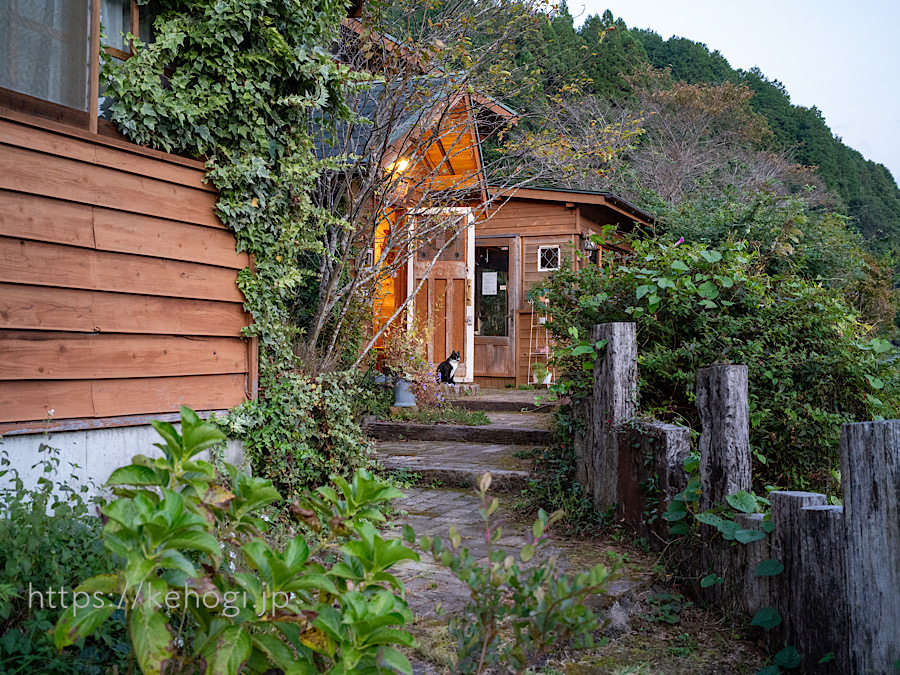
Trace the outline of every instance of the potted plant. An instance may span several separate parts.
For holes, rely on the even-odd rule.
[[[547,366],[544,362],[537,362],[530,365],[533,378],[533,382],[536,384],[549,385],[551,381],[551,373]]]
[[[428,333],[420,328],[416,322],[408,326],[398,326],[389,332],[384,344],[382,369],[393,381],[395,398],[394,407],[417,407],[417,402],[424,404],[437,403],[441,397],[436,374],[432,365],[427,358],[427,349]]]

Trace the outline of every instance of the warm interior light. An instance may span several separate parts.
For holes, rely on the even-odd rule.
[[[401,173],[405,171],[408,167],[410,163],[408,159],[402,157],[389,164],[387,168],[390,173]]]

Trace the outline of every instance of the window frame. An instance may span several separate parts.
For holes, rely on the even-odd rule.
[[[105,45],[100,44],[100,20],[101,0],[90,0],[88,10],[89,33],[88,37],[89,55],[87,66],[88,82],[88,93],[87,110],[61,104],[11,89],[0,88],[0,107],[24,112],[83,129],[92,134],[101,134],[100,124],[113,128],[99,116],[100,54],[101,47],[108,56],[124,61],[133,56],[133,43],[129,40],[129,51],[125,51]],[[139,35],[140,25],[140,9],[137,4],[137,0],[130,0],[131,16],[129,31],[134,36]],[[104,135],[110,135],[109,131],[103,130]]]
[[[537,268],[539,272],[547,272],[558,271],[562,265],[561,246],[558,244],[550,244],[546,245],[539,245],[537,251]],[[557,266],[555,267],[544,267],[542,263],[543,251],[554,249],[556,250]]]

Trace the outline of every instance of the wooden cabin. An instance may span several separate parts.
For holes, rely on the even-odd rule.
[[[61,448],[63,461],[75,461],[98,482],[108,476],[108,468],[150,449],[157,436],[148,423],[154,419],[175,419],[182,403],[200,411],[226,410],[256,394],[257,344],[240,336],[250,319],[235,281],[240,270],[249,264],[248,255],[235,252],[235,239],[216,216],[216,191],[203,182],[204,163],[133,145],[103,118],[104,101],[99,91],[100,3],[83,0],[49,0],[42,3],[6,3],[0,17],[0,434],[15,466],[31,465],[41,432],[53,431],[52,446]],[[107,35],[130,31],[149,40],[150,17],[131,0],[102,2]],[[129,46],[120,39],[106,50],[113,56],[127,59]],[[36,44],[41,46],[41,60],[33,58]]]
[[[542,319],[528,299],[528,292],[534,284],[558,269],[567,258],[574,265],[599,264],[601,252],[589,238],[591,234],[600,234],[604,225],[615,225],[618,232],[629,233],[636,223],[650,224],[653,220],[651,215],[610,193],[541,188],[517,189],[497,196],[488,218],[476,223],[475,250],[475,352],[474,371],[475,381],[483,386],[497,388],[533,383],[532,364],[547,361],[552,344]],[[627,251],[627,243],[606,244],[606,250],[623,253]]]

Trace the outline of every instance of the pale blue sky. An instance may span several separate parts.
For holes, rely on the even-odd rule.
[[[569,9],[578,27],[588,15],[601,13],[607,8],[631,28],[650,28],[666,39],[674,35],[700,42],[721,53],[734,68],[748,69],[757,65],[768,78],[783,81],[794,104],[818,108],[834,133],[869,159],[885,165],[900,182],[900,0],[859,0],[852,2],[833,0],[757,0],[753,2],[729,0],[569,0]]]

